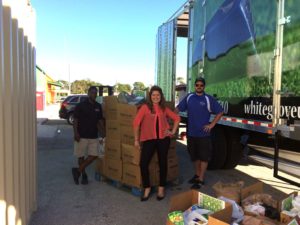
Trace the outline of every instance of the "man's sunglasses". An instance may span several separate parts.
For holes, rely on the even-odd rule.
[[[195,84],[196,87],[204,87],[204,85],[202,84]]]

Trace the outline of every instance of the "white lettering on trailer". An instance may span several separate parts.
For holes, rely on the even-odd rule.
[[[272,105],[263,105],[263,103],[258,101],[254,102],[255,101],[251,100],[250,104],[244,104],[244,113],[247,114],[253,115],[266,116],[266,117],[268,120],[272,120],[273,117],[272,112]],[[300,119],[300,106],[289,106],[283,105],[281,106],[280,115],[281,117],[294,118]]]
[[[222,107],[225,115],[226,114],[228,113],[228,101],[226,101],[218,100],[219,103]]]

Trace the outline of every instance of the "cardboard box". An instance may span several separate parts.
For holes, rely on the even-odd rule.
[[[214,213],[209,216],[208,220],[208,224],[211,225],[229,225],[231,221],[232,210],[232,206],[229,204],[210,196],[204,194],[195,190],[189,190],[191,191],[184,192],[171,197],[169,211],[169,213],[178,210],[183,212],[193,205],[198,204],[204,208],[207,209],[214,211]],[[215,206],[217,204],[211,204],[209,203],[213,201],[215,201],[218,203],[218,207],[210,207],[210,205],[214,205]],[[167,225],[174,225],[167,217]]]
[[[178,165],[178,157],[177,156],[175,157],[171,157],[173,158],[168,157],[168,167],[175,166],[173,165]]]
[[[135,137],[134,136],[133,127],[131,126],[122,126],[121,124],[120,128],[121,134],[121,142],[122,144],[126,144],[134,146]]]
[[[254,184],[241,189],[241,199],[242,201],[249,196],[253,194],[264,193],[263,183],[262,182],[258,182]],[[289,199],[288,201],[289,196],[295,196],[299,193],[295,192],[294,192],[290,194],[284,199],[282,200],[275,200],[277,203],[277,208],[280,213],[280,218],[281,222],[285,224],[291,221],[293,218],[290,217],[281,212],[286,207],[287,207]],[[254,214],[244,211],[245,215],[248,215],[253,216]]]
[[[177,158],[176,145],[176,141],[172,139],[171,138],[170,148],[169,146],[168,154],[168,158]]]
[[[175,158],[169,158],[168,161],[168,168],[167,177],[167,181],[171,181],[177,179],[179,175],[179,170],[178,159],[177,157]]]
[[[119,116],[118,111],[118,101],[117,96],[107,96],[105,97],[104,98],[104,106],[103,104],[104,115],[107,120],[117,120]]]
[[[133,125],[133,121],[137,113],[138,109],[139,108],[135,105],[131,105],[127,104],[119,103],[118,107],[119,115],[119,120],[122,125],[126,125],[131,126]]]
[[[120,160],[108,158],[105,157],[105,175],[109,178],[117,181],[121,181],[122,177],[122,161]]]
[[[176,180],[179,176],[179,167],[178,165],[174,165],[174,166],[168,168],[167,177],[167,181],[172,181]]]
[[[119,161],[122,157],[121,150],[121,144],[120,139],[114,139],[106,138],[105,149],[105,157],[115,159],[119,159]]]
[[[130,186],[137,187],[142,187],[142,181],[140,167],[139,165],[135,165],[130,163],[124,163],[123,161],[123,171],[122,182]],[[155,186],[158,185],[157,180],[157,168],[154,163],[150,163],[149,167],[150,183],[151,186]]]
[[[95,172],[96,172],[102,175],[106,175],[104,174],[104,170],[105,164],[104,166],[105,160],[102,158],[97,158],[95,161]]]
[[[158,186],[159,184],[160,178],[159,171],[159,167],[158,162],[156,157],[154,156],[150,162],[149,168],[150,178],[150,182],[151,186]]]
[[[299,194],[296,192],[294,192],[281,201],[280,206],[281,213],[280,214],[280,222],[286,224],[290,223],[295,217],[291,216],[290,215],[286,213],[286,211],[290,211],[293,207],[292,204],[292,200]]]
[[[254,184],[243,188],[241,190],[241,201],[248,197],[248,196],[259,193],[263,193],[263,184],[262,182],[258,182]]]
[[[123,163],[123,171],[122,182],[125,184],[135,187],[142,187],[142,180],[141,176],[140,167],[137,165],[136,165],[129,163]]]
[[[263,184],[262,182],[258,182],[254,184],[241,189],[241,202],[242,204],[243,200],[250,196],[254,194],[260,194],[264,193],[263,190]],[[251,216],[255,216],[255,214],[247,211],[244,211],[244,214],[247,215]],[[278,210],[278,201],[276,201],[276,207]]]
[[[120,128],[118,120],[106,120],[106,125],[105,123],[106,131],[106,137],[110,139],[120,139]]]
[[[126,144],[122,144],[122,157],[123,163],[131,163],[137,165],[141,164],[140,163],[141,150],[140,150],[135,147],[131,145]]]
[[[167,100],[165,105],[167,105],[165,106],[171,109],[173,111],[175,108],[175,102],[168,101]]]
[[[176,149],[176,139],[171,138],[170,145],[170,147],[168,148],[172,149]]]

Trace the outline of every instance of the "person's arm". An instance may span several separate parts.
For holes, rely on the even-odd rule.
[[[134,139],[135,137],[134,146],[137,147],[139,150],[140,148],[139,133],[139,127],[134,127]]]
[[[212,131],[211,130],[217,123],[221,118],[223,116],[223,112],[219,112],[221,113],[218,113],[210,124],[204,126],[204,131],[208,132]]]
[[[180,121],[180,117],[178,116],[179,115],[173,112],[168,108],[166,108],[166,112],[167,116],[173,120],[174,122],[172,129],[169,134],[173,136],[176,133],[179,126]]]
[[[80,136],[78,130],[78,120],[80,112],[80,105],[77,105],[74,110],[74,119],[73,126],[74,136],[74,140],[78,142],[80,141]]]
[[[98,121],[97,126],[99,134],[99,136],[103,138],[106,137],[105,127],[104,123],[104,119],[102,119]]]
[[[212,131],[211,130],[217,123],[221,118],[223,115],[223,109],[221,105],[213,98],[211,99],[212,105],[212,110],[216,115],[212,122],[209,124],[205,126],[204,127],[204,131],[208,132]]]
[[[147,106],[143,105],[139,110],[137,114],[134,119],[133,124],[134,136],[135,140],[134,142],[135,148],[136,146],[139,150],[140,148],[140,125],[145,113],[146,109]]]
[[[102,106],[100,104],[96,104],[99,106],[99,111],[97,115],[98,120],[97,125],[98,132],[100,137],[104,138],[106,136],[105,123],[105,119],[104,121]]]

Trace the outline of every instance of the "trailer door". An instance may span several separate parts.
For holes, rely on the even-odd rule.
[[[299,13],[300,7],[300,0],[288,0],[290,1],[278,0],[278,7],[277,30],[277,35],[275,53],[275,65],[274,86],[273,103],[274,113],[273,120],[274,126],[278,127],[275,137],[274,170],[274,176],[299,187],[300,183],[297,183],[294,178],[290,179],[280,173],[282,171],[298,177],[300,176],[300,165],[299,161],[300,153],[299,147],[300,141],[300,128],[299,124],[300,118],[300,90],[299,86],[300,78],[300,17]],[[289,144],[289,151],[282,149],[282,146],[286,148]],[[282,138],[283,135],[286,139]]]
[[[162,88],[166,101],[174,101],[175,86],[176,74],[176,41],[177,37],[176,26],[176,19],[174,19],[166,23],[165,23],[158,28],[157,38],[156,55],[156,72],[155,83]]]

